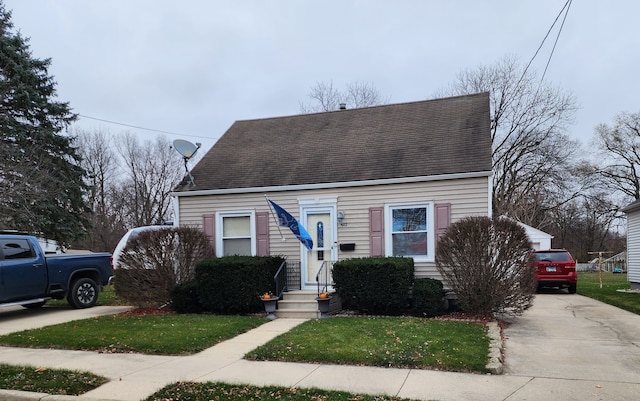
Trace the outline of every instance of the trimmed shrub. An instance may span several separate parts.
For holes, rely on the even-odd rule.
[[[174,310],[179,313],[199,313],[204,311],[203,307],[199,302],[197,290],[197,283],[194,279],[187,282],[181,283],[175,286],[171,292],[171,303]]]
[[[132,303],[135,307],[156,307],[164,305],[170,301],[169,293],[175,284],[168,280],[165,273],[159,269],[118,269],[115,271],[114,288],[115,294],[120,298]]]
[[[193,279],[195,274],[195,265],[198,260],[211,256],[212,252],[207,238],[202,230],[192,227],[178,227],[159,230],[151,230],[142,232],[134,237],[130,238],[119,259],[119,267],[115,273],[116,279],[114,287],[117,296],[137,306],[142,307],[160,306],[171,302],[171,292],[176,284]]]
[[[409,309],[411,304],[410,293],[414,279],[414,263],[412,258],[391,257],[387,258],[379,257],[352,259],[336,262],[333,267],[333,277],[336,291],[342,301],[343,308],[370,314],[398,315],[404,313]]]
[[[440,273],[457,296],[458,302],[463,311],[474,315],[489,316],[501,313],[518,315],[531,306],[536,291],[536,271],[530,242],[524,229],[516,222],[506,218],[468,217],[451,225],[444,236],[440,238],[436,252],[436,264]]]
[[[277,257],[229,256],[224,258],[206,259],[197,264],[196,269],[197,292],[199,301],[207,311],[224,314],[263,312],[264,306],[258,297],[268,291],[275,292],[274,276],[280,266],[284,262],[284,258]]]
[[[439,280],[428,278],[419,278],[415,280],[413,290],[413,314],[417,316],[430,317],[439,316],[446,312],[446,308],[443,300],[444,294],[443,283]]]

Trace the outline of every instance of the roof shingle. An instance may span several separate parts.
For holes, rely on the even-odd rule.
[[[251,120],[236,121],[192,170],[195,186],[182,186],[176,190],[186,191],[282,186],[359,181],[491,171],[491,150],[489,93],[481,93],[472,95],[321,113]]]

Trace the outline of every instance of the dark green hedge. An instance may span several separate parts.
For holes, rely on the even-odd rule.
[[[414,315],[425,317],[432,317],[441,315],[446,312],[446,305],[443,300],[444,296],[443,283],[439,280],[428,278],[419,278],[415,280],[413,291],[413,307]]]
[[[264,307],[258,296],[268,291],[275,292],[274,276],[285,258],[279,257],[230,256],[213,259],[206,259],[198,263],[196,267],[196,276],[198,300],[207,311],[224,314],[249,313],[264,311]]]
[[[386,258],[380,257],[373,257],[369,258],[352,259],[336,262],[333,268],[333,277],[337,294],[341,297],[343,308],[357,311],[362,313],[396,315],[406,313],[411,307],[410,295],[414,280],[414,263],[412,258],[390,257]]]
[[[199,313],[204,311],[204,308],[198,298],[197,287],[198,289],[196,279],[176,285],[171,292],[172,308],[179,313]]]

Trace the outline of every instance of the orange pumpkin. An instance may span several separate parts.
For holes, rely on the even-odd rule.
[[[272,297],[267,293],[265,293],[262,298],[265,299],[269,299]]]
[[[323,293],[318,296],[322,299],[326,299],[328,297],[327,293]]]

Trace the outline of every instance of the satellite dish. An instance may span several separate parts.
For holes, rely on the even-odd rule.
[[[188,141],[180,139],[173,140],[173,146],[176,150],[179,153],[188,160],[197,152],[201,145],[200,143],[194,144]]]
[[[188,141],[180,139],[173,140],[173,148],[179,153],[183,156],[185,166],[185,170],[189,177],[188,185],[195,185],[193,176],[191,174],[188,169],[187,162],[194,156],[197,151],[202,145],[199,143],[194,144]]]

